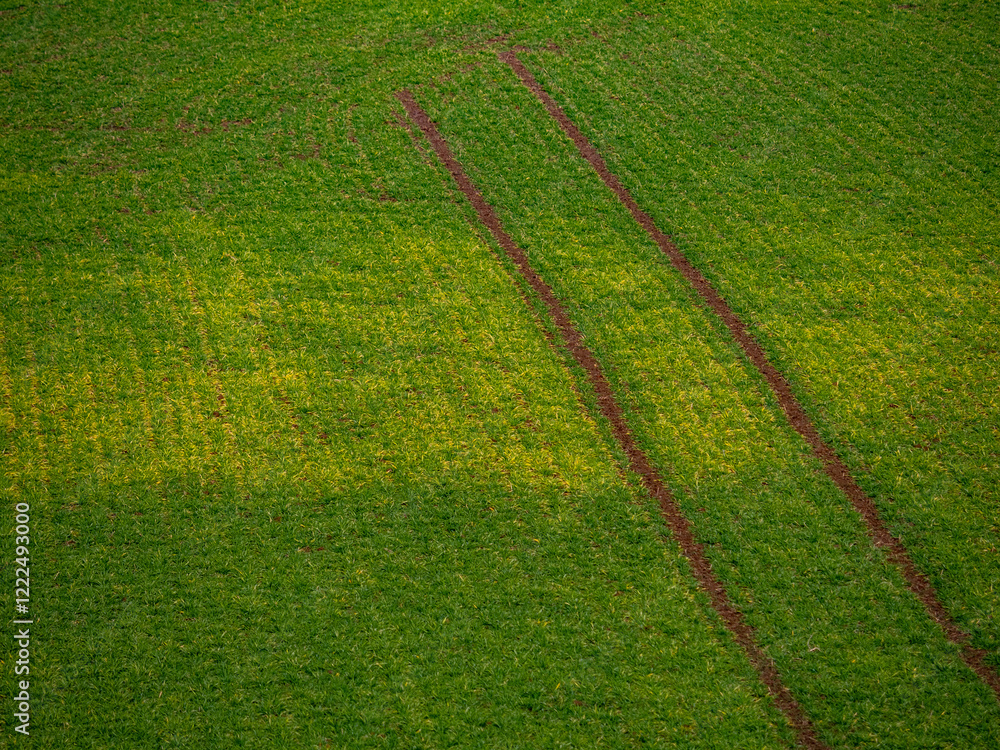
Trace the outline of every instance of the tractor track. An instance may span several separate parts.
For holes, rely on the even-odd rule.
[[[552,321],[560,332],[565,347],[584,371],[597,399],[598,410],[610,424],[613,435],[626,456],[630,467],[641,479],[643,486],[658,503],[664,518],[687,560],[695,578],[708,596],[711,604],[735,640],[743,649],[778,708],[783,712],[796,734],[800,745],[809,748],[827,748],[818,737],[812,723],[783,682],[773,661],[758,644],[752,627],[747,624],[741,612],[733,606],[722,582],[713,572],[703,546],[696,540],[690,523],[645,453],[638,445],[599,362],[583,341],[583,337],[573,324],[566,310],[548,285],[532,267],[525,253],[504,230],[498,216],[469,178],[433,122],[407,89],[395,94],[409,117],[424,134],[436,154],[472,206],[480,222],[484,225],[527,283],[542,300]]]

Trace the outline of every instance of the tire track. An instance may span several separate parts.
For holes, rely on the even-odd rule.
[[[702,545],[696,541],[690,524],[676,501],[645,454],[638,446],[599,363],[583,341],[583,337],[573,325],[568,314],[551,289],[532,268],[524,250],[517,246],[503,228],[497,215],[470,180],[432,121],[406,89],[395,94],[411,120],[419,127],[474,209],[480,221],[489,231],[522,276],[544,303],[551,319],[559,330],[566,347],[585,372],[596,395],[599,410],[611,425],[612,433],[627,457],[631,469],[640,476],[644,487],[659,504],[662,514],[688,561],[693,574],[734,639],[742,648],[775,702],[795,731],[801,746],[809,748],[827,748],[817,736],[811,722],[782,681],[775,664],[757,643],[754,632],[731,602],[723,585],[713,572]]]
[[[888,557],[900,570],[910,589],[924,605],[929,615],[941,628],[949,640],[959,646],[964,661],[994,693],[1000,702],[1000,675],[986,662],[987,652],[971,645],[969,635],[959,627],[941,601],[927,577],[917,569],[904,545],[886,526],[875,504],[855,481],[846,465],[823,439],[794,395],[787,380],[771,363],[763,349],[747,328],[707,279],[654,223],[651,217],[640,208],[630,193],[609,169],[600,154],[520,61],[514,51],[507,51],[497,55],[540,101],[607,186],[618,198],[713,312],[722,320],[746,355],[764,377],[793,428],[804,438],[823,465],[824,470],[864,519],[870,537],[875,545],[884,549]]]

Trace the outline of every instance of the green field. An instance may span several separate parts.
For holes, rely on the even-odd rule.
[[[519,276],[395,96],[409,90],[564,308],[605,371],[637,441],[672,492],[726,590],[823,743],[830,748],[998,748],[999,697],[964,661],[785,416],[760,373],[498,53],[512,49],[598,150],[639,204],[720,292],[748,327],[990,670],[1000,671],[1000,52],[1000,6],[989,3],[602,2],[410,3],[0,3],[0,607],[0,748],[794,748],[797,735],[716,611],[601,413],[591,384],[566,349],[546,307]],[[30,681],[30,735],[18,731],[19,680]],[[20,566],[30,567],[30,601],[19,614],[16,605]],[[31,618],[27,660],[15,637]]]

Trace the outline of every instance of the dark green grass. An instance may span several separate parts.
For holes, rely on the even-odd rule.
[[[18,500],[32,503],[32,739],[13,735],[5,708],[0,747],[789,747],[793,738],[742,655],[703,601],[653,507],[631,481],[578,373],[545,341],[548,328],[478,232],[441,169],[398,123],[394,91],[413,86],[437,119],[602,357],[641,440],[669,478],[729,589],[822,735],[835,745],[990,747],[998,743],[997,706],[962,665],[778,416],[761,384],[507,70],[496,62],[487,40],[564,48],[525,57],[665,229],[670,229],[756,331],[976,642],[996,654],[994,609],[996,440],[990,332],[995,326],[995,81],[990,9],[922,6],[910,12],[847,4],[810,12],[784,7],[578,3],[499,7],[470,2],[442,4],[29,4],[0,7],[0,441],[4,529]],[[13,679],[6,650],[0,700],[9,708]],[[13,570],[4,564],[2,601],[10,606]]]

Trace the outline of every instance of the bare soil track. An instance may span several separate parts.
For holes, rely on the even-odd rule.
[[[948,639],[959,646],[965,662],[993,691],[1000,702],[1000,675],[986,663],[986,651],[971,646],[969,635],[956,624],[926,577],[917,569],[901,541],[888,530],[875,504],[859,486],[842,460],[822,438],[793,393],[787,380],[769,361],[763,349],[747,328],[707,279],[655,225],[651,217],[640,208],[630,193],[610,170],[598,152],[511,50],[497,55],[537,97],[609,188],[615,194],[712,311],[723,321],[746,355],[767,381],[792,426],[804,438],[823,465],[826,473],[848,498],[865,521],[869,535],[876,546],[884,548],[888,557],[901,571],[910,589],[924,605],[930,616],[942,629]]]
[[[613,434],[628,458],[630,468],[640,476],[646,489],[659,504],[664,517],[687,559],[699,584],[708,595],[712,605],[756,669],[762,681],[796,732],[800,745],[809,748],[827,748],[819,739],[810,721],[782,681],[775,665],[757,643],[753,629],[745,622],[741,613],[734,608],[723,585],[713,572],[702,545],[696,541],[689,522],[644,452],[638,447],[600,364],[583,342],[581,334],[573,325],[565,309],[545,282],[531,266],[525,253],[504,230],[497,215],[470,180],[434,124],[408,90],[396,93],[409,117],[425,135],[438,157],[454,178],[459,188],[472,205],[479,219],[517,268],[524,279],[543,301],[567,348],[577,362],[585,371],[596,396],[601,413],[611,425]]]

